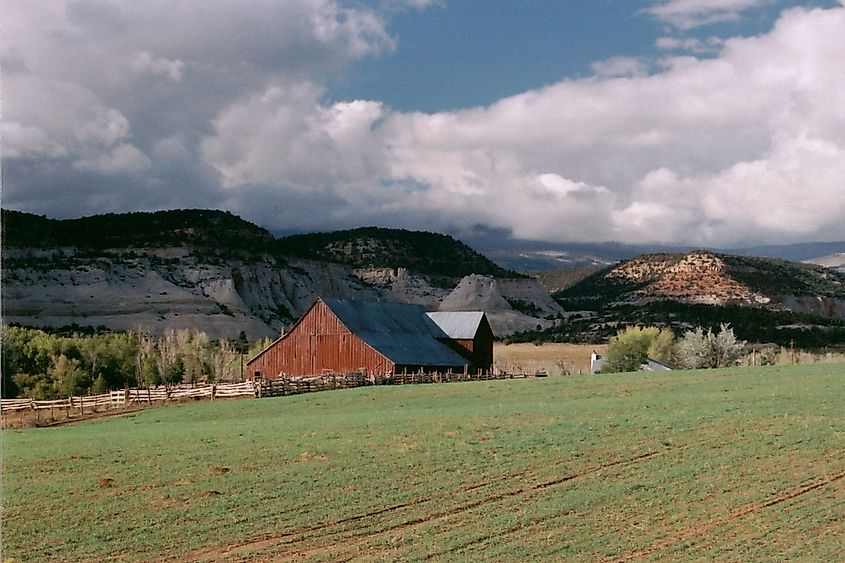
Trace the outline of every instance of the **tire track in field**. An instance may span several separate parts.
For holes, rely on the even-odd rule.
[[[425,515],[373,531],[368,531],[354,537],[343,538],[336,543],[299,549],[289,555],[293,557],[305,557],[317,553],[324,553],[338,548],[345,549],[361,543],[372,537],[404,531],[417,526],[464,513],[492,503],[546,489],[570,481],[616,467],[640,462],[672,450],[655,450],[629,458],[596,466],[578,473],[572,474],[489,496],[448,509]],[[255,548],[269,547],[294,534],[286,534],[285,537],[275,536],[257,544],[250,542],[238,546],[234,549],[257,547]],[[463,549],[471,544],[489,540],[492,536],[480,538],[459,547]],[[343,520],[344,524],[352,518],[359,520],[366,516],[359,515]],[[316,525],[312,531],[321,531],[320,527]],[[334,554],[335,559],[342,559],[340,555]],[[293,542],[306,541],[307,537]],[[293,548],[290,543],[286,546]],[[501,482],[500,479],[492,482]],[[385,511],[374,511],[380,513]]]
[[[472,510],[485,505],[521,495],[543,490],[576,479],[598,473],[604,470],[634,463],[663,454],[681,452],[690,448],[693,444],[671,446],[667,443],[664,449],[654,450],[628,458],[598,465],[576,473],[493,495],[449,509],[440,511],[375,530],[339,539],[336,543],[320,545],[297,550],[295,544],[307,541],[310,534],[320,533],[320,539],[325,540],[329,536],[343,533],[344,529],[330,530],[371,518],[442,500],[458,494],[525,477],[531,469],[462,486],[447,492],[419,497],[379,509],[353,515],[335,520],[321,522],[310,526],[277,533],[262,534],[243,542],[199,550],[186,554],[193,560],[215,560],[225,556],[230,561],[236,551],[249,552],[282,545],[289,549],[292,555],[303,556],[310,553],[323,552],[328,548],[347,547],[361,543],[372,537],[387,533],[393,533]],[[715,437],[705,442],[721,443],[721,439]],[[485,541],[491,538],[481,538],[476,543]],[[696,442],[695,446],[700,447],[703,442]],[[562,460],[554,465],[564,464]],[[689,434],[689,429],[682,434]]]
[[[693,539],[727,523],[738,520],[758,511],[775,506],[825,487],[845,478],[845,470],[837,473],[820,478],[809,484],[796,487],[783,491],[778,495],[765,501],[743,505],[722,516],[710,519],[696,526],[686,529],[682,529],[671,536],[657,541],[647,547],[604,560],[608,562],[621,563],[634,560],[639,560],[649,556],[656,552],[670,547],[678,543]]]
[[[630,458],[600,465],[575,474],[540,483],[524,489],[503,494],[489,501],[495,502],[524,493],[528,493],[543,489],[618,466],[630,464],[662,454],[680,453],[693,447],[699,448],[704,445],[712,446],[718,449],[726,446],[722,437],[718,436],[707,440],[675,446],[670,446],[670,442],[663,442],[667,445],[666,449],[652,451]],[[451,553],[461,552],[469,548],[518,532],[526,527],[525,525],[517,525],[470,540],[446,550],[430,554],[425,559],[430,559]],[[553,519],[561,515],[549,515],[531,522],[534,524]],[[444,515],[446,517],[465,511],[465,510],[455,509]],[[401,524],[383,530],[387,532],[402,529]],[[470,510],[485,503],[479,502],[465,509]],[[440,515],[433,515],[423,521],[436,520]]]
[[[429,495],[394,504],[380,509],[357,514],[335,520],[320,522],[311,526],[276,533],[260,535],[242,543],[228,545],[221,549],[220,547],[196,551],[188,556],[200,558],[204,556],[220,556],[233,551],[245,548],[260,548],[265,544],[272,545],[283,541],[288,538],[305,535],[315,532],[324,532],[328,528],[338,527],[355,522],[427,503],[457,494],[470,491],[501,482],[503,478],[496,478],[465,485],[438,495]],[[525,472],[510,474],[509,479],[517,478],[523,476]]]

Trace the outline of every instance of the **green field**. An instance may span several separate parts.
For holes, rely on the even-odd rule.
[[[389,559],[604,560],[842,561],[845,554],[845,366],[819,365],[798,367],[576,377],[352,389],[281,398],[193,403],[53,428],[7,431],[3,433],[3,558],[16,561],[185,560]]]

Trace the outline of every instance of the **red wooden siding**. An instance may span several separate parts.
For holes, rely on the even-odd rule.
[[[330,371],[336,373],[348,373],[365,370],[369,373],[385,374],[393,371],[395,366],[390,360],[374,350],[362,340],[348,330],[328,307],[321,301],[317,301],[294,326],[291,331],[247,364],[247,375],[251,380],[258,371],[263,378],[273,378],[282,374],[293,375],[319,375]]]
[[[470,361],[474,368],[481,369],[490,369],[493,364],[493,344],[494,338],[488,323],[484,320],[474,338],[475,339],[441,339],[441,342],[459,353],[465,357]]]
[[[474,339],[449,339],[443,338],[439,341],[449,347],[463,356],[472,364],[473,368],[486,370],[491,368],[493,364],[493,345],[494,337],[491,329],[485,317],[479,327]]]

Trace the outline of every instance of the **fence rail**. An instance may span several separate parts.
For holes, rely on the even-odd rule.
[[[230,398],[247,396],[252,397],[258,396],[255,385],[250,382],[239,383],[189,386],[185,385],[144,389],[137,388],[112,391],[101,395],[78,396],[55,400],[11,399],[0,399],[0,409],[3,415],[3,426],[24,425],[23,417],[30,415],[30,423],[38,424],[49,423],[88,416],[111,410],[148,406],[158,402],[198,399]]]
[[[111,410],[143,407],[170,401],[246,397],[261,397],[284,396],[329,390],[350,388],[373,385],[393,385],[443,383],[496,380],[546,376],[544,372],[529,374],[514,374],[485,372],[471,373],[404,372],[399,374],[379,375],[361,373],[331,374],[313,377],[295,376],[285,376],[253,382],[189,385],[143,389],[139,388],[112,391],[101,395],[77,396],[55,400],[11,399],[0,399],[0,409],[4,428],[17,423],[22,427],[28,412],[32,424],[54,423],[60,421],[88,416]]]
[[[523,373],[465,372],[448,372],[407,372],[384,375],[377,375],[360,373],[334,374],[310,377],[296,376],[283,376],[276,378],[262,380],[257,385],[258,396],[264,397],[273,396],[282,396],[326,390],[350,388],[371,385],[392,385],[446,383],[516,379],[547,376],[546,372]]]

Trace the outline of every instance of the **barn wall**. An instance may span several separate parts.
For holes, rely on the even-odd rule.
[[[249,378],[253,378],[256,371],[260,372],[262,378],[274,378],[281,374],[294,375],[320,375],[329,371],[336,373],[348,373],[364,369],[369,373],[383,374],[391,372],[394,367],[392,362],[374,350],[343,326],[337,317],[322,301],[318,301],[300,320],[283,339],[278,341],[247,365]]]
[[[474,369],[491,369],[493,362],[493,335],[488,324],[486,331],[483,324],[474,339],[439,339],[442,343],[460,354],[468,360]]]
[[[472,353],[473,364],[477,367],[483,369],[490,369],[493,364],[493,349],[494,335],[485,315],[476,334],[473,342]]]

